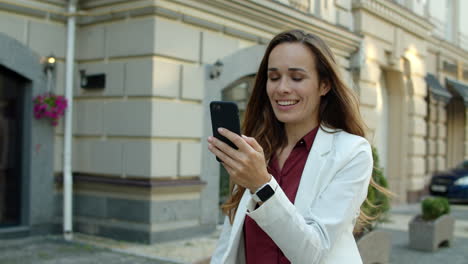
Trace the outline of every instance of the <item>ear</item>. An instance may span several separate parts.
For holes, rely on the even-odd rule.
[[[328,81],[321,81],[320,84],[320,96],[324,96],[330,91],[331,87],[330,82]]]

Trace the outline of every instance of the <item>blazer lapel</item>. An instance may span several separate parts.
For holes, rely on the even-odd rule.
[[[335,130],[322,126],[321,126],[317,133],[317,134],[309,154],[302,174],[295,200],[295,205],[298,211],[301,215],[306,216],[309,210],[310,202],[316,199],[319,192],[320,186],[319,181],[327,159],[327,154],[331,151],[333,140]],[[322,127],[324,127],[326,131],[324,131]]]
[[[226,254],[225,259],[229,257],[229,255],[233,254],[237,255],[237,251],[233,251],[233,249],[237,249],[237,245],[234,245],[234,243],[239,243],[240,235],[241,235],[244,222],[249,201],[251,201],[251,195],[247,188],[242,197],[235,215],[234,221],[232,225],[231,234],[229,238],[229,241]]]
[[[305,167],[302,174],[295,200],[295,205],[300,214],[304,216],[307,214],[311,199],[315,199],[320,187],[319,181],[320,175],[324,167],[327,156],[331,149],[333,141],[333,132],[337,132],[335,130],[322,126],[319,130],[318,131],[312,147],[307,159]],[[226,263],[227,259],[230,259],[237,254],[238,244],[239,243],[246,214],[248,203],[252,201],[250,191],[246,190],[243,195],[240,202],[233,222],[228,244],[227,250],[222,263]],[[323,127],[325,128],[327,132],[323,131]]]

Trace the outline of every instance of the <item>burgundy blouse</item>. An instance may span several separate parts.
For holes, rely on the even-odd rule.
[[[273,156],[268,165],[268,172],[273,175],[281,188],[292,203],[294,202],[301,177],[309,152],[312,146],[319,127],[311,131],[298,141],[285,162],[282,169],[279,168],[279,164],[276,155]],[[269,236],[262,230],[252,218],[246,216],[244,224],[245,254],[247,264],[284,264],[290,262]]]

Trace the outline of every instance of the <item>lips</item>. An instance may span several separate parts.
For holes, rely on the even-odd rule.
[[[300,101],[298,100],[277,100],[276,103],[281,106],[291,106],[296,104]]]

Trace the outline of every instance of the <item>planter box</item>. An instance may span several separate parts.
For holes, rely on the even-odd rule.
[[[409,224],[409,244],[410,248],[423,251],[428,251],[432,252],[438,249],[441,245],[446,246],[451,246],[453,239],[454,228],[455,218],[450,215],[444,215],[438,218],[433,221],[427,221],[423,220],[419,214],[411,220]]]
[[[373,230],[362,237],[357,241],[357,245],[363,262],[363,264],[385,264],[389,263],[389,259],[391,248],[391,233],[380,230]]]

